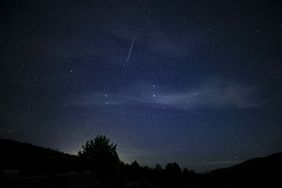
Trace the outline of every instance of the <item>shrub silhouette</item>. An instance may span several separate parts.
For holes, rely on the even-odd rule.
[[[119,163],[120,163],[118,155],[116,151],[116,144],[110,143],[110,141],[106,136],[102,135],[97,135],[94,139],[90,140],[87,141],[85,145],[82,146],[82,151],[79,151],[78,154],[83,160],[87,160],[90,166],[89,168],[94,171],[96,175],[97,175],[101,178],[113,176],[118,171]]]

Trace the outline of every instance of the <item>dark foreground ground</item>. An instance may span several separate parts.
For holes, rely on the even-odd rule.
[[[104,187],[127,188],[166,188],[170,187],[175,188],[189,188],[196,187],[194,188],[209,187],[277,187],[281,187],[281,172],[275,172],[274,176],[271,175],[262,177],[263,176],[228,176],[226,175],[220,176],[213,174],[197,175],[195,176],[196,180],[195,179],[185,180],[181,179],[177,180],[170,179],[169,180],[167,176],[166,179],[155,180],[143,179],[131,180],[126,178],[102,179],[97,179],[91,172],[81,173],[71,172],[66,174],[50,175],[33,176],[17,177],[1,177],[0,182],[0,188],[11,188],[15,187],[22,188],[35,188],[39,187],[44,188],[100,188]]]

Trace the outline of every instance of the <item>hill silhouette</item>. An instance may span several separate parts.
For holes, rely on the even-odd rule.
[[[0,146],[1,150],[0,161],[0,170],[2,171],[5,169],[18,169],[21,176],[22,175],[32,175],[56,173],[61,172],[65,172],[70,170],[79,169],[79,164],[78,157],[76,156],[45,148],[26,143],[23,143],[16,141],[4,139],[0,139]]]
[[[228,168],[214,170],[208,173],[208,182],[215,185],[220,186],[220,185],[224,187],[228,185],[230,187],[235,187],[242,186],[248,184],[251,186],[257,185],[258,186],[268,186],[272,185],[281,184],[280,182],[282,165],[282,153],[277,153],[264,157],[254,158]]]
[[[121,161],[115,174],[114,178],[109,178],[113,173],[109,171],[105,171],[109,176],[98,177],[94,174],[95,170],[89,173],[89,170],[93,170],[91,166],[92,162],[86,159],[80,157],[49,149],[15,141],[4,139],[0,139],[0,146],[1,150],[0,161],[0,187],[20,187],[24,186],[33,187],[67,187],[71,186],[78,187],[167,187],[244,187],[248,186],[252,187],[261,186],[269,187],[281,185],[280,179],[282,166],[282,153],[276,153],[266,157],[254,158],[228,168],[214,170],[204,174],[196,174],[193,170],[181,169],[177,163],[168,163],[163,169],[159,164],[154,168],[150,168],[146,166],[141,166],[135,161],[131,164],[126,164]],[[9,174],[13,169],[16,173]],[[72,171],[72,176],[67,174]]]

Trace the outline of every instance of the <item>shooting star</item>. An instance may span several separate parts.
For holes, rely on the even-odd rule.
[[[131,42],[131,47],[130,47],[126,61],[128,62],[130,58],[131,52],[132,51],[135,40],[136,36],[133,38],[132,44]]]

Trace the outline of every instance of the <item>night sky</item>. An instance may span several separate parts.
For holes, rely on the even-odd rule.
[[[153,166],[157,163],[163,164],[175,161],[182,166],[201,171],[232,165],[253,157],[268,155],[272,153],[282,151],[282,24],[282,5],[281,1],[259,0],[255,1],[237,0],[231,1],[201,0],[165,1],[158,0],[128,1],[110,0],[92,1],[88,0],[82,1],[73,0],[63,1],[41,0],[27,1],[1,0],[0,8],[0,137],[16,140],[75,154],[79,151],[86,140],[93,138],[98,134],[104,134],[118,145],[117,149],[121,160],[129,163],[136,160],[143,165]]]

